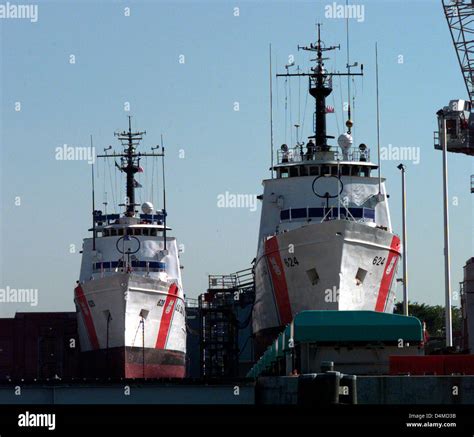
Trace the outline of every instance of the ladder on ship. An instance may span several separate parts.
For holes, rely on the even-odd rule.
[[[239,331],[247,326],[250,321],[251,311],[249,313],[248,319],[244,321],[239,320],[239,310],[254,304],[255,292],[253,269],[246,269],[227,275],[209,275],[209,285],[207,291],[199,296],[201,368],[201,376],[205,378],[228,377],[238,376],[239,370]]]

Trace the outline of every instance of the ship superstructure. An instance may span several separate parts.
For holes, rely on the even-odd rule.
[[[184,295],[181,277],[181,270],[176,239],[166,234],[170,231],[166,224],[166,204],[157,212],[150,202],[144,202],[139,213],[135,202],[136,174],[141,171],[140,159],[145,156],[164,156],[164,149],[159,153],[144,153],[136,151],[145,132],[132,132],[130,118],[129,129],[116,134],[122,144],[123,152],[97,156],[115,159],[115,167],[126,176],[126,203],[120,206],[125,208],[124,214],[108,214],[95,210],[93,216],[92,237],[84,239],[80,277],[74,292],[77,314],[81,352],[88,355],[87,366],[93,376],[140,378],[185,377],[186,336]]]
[[[326,134],[326,99],[332,91],[333,76],[354,76],[363,74],[363,66],[358,73],[331,73],[325,69],[323,53],[338,48],[325,46],[321,39],[318,25],[318,41],[307,46],[298,48],[316,53],[315,66],[308,72],[288,73],[277,76],[308,76],[310,95],[315,98],[315,116],[314,131],[306,145],[300,142],[290,147],[283,143],[277,154],[277,162],[272,168],[272,178],[263,181],[262,210],[255,270],[256,299],[253,312],[253,329],[256,339],[256,350],[258,355],[299,312],[306,310],[372,310],[393,313],[395,286],[394,280],[400,253],[400,239],[392,231],[384,179],[373,174],[379,166],[370,160],[370,150],[364,143],[353,148],[350,113],[346,124],[348,130],[337,138],[339,147],[328,144],[334,137]]]

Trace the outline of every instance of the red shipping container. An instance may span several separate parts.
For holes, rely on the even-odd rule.
[[[474,355],[447,355],[444,362],[445,370],[445,375],[457,374],[470,375],[474,375]]]
[[[390,375],[408,374],[415,375],[448,375],[455,374],[474,375],[474,355],[431,355],[427,356],[390,356]]]
[[[440,355],[432,355],[430,356],[390,356],[390,375],[410,374],[413,375],[445,375],[444,362],[444,356]]]

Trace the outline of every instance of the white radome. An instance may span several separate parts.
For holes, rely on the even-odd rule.
[[[345,134],[341,134],[338,138],[338,144],[340,148],[341,148],[343,152],[347,152],[347,150],[351,148],[353,143],[353,140],[351,135],[347,133],[343,133]]]
[[[153,204],[150,202],[144,202],[141,207],[143,213],[146,214],[153,214],[154,208]]]

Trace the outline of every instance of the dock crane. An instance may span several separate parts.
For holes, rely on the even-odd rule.
[[[474,156],[474,114],[473,110],[474,94],[474,0],[441,0],[444,12],[468,95],[468,100],[459,99],[450,101],[448,105],[438,111],[438,132],[435,132],[435,149],[443,150],[444,227],[445,241],[444,254],[445,258],[446,318],[446,343],[448,347],[453,345],[452,340],[451,300],[450,275],[449,230],[448,193],[447,170],[447,152],[463,153],[470,156]],[[463,348],[474,353],[474,258],[470,258],[464,268],[464,279],[461,297],[462,312],[464,321],[463,325]],[[474,176],[471,175],[470,185],[471,193],[474,193]]]
[[[442,0],[443,9],[448,25],[467,92],[468,99],[461,99],[451,100],[448,105],[437,113],[439,130],[435,135],[435,148],[441,150],[444,139],[443,123],[446,119],[446,137],[447,151],[474,156],[474,115],[473,111],[474,93],[474,2],[470,0]],[[471,192],[474,192],[474,187],[471,183]]]

